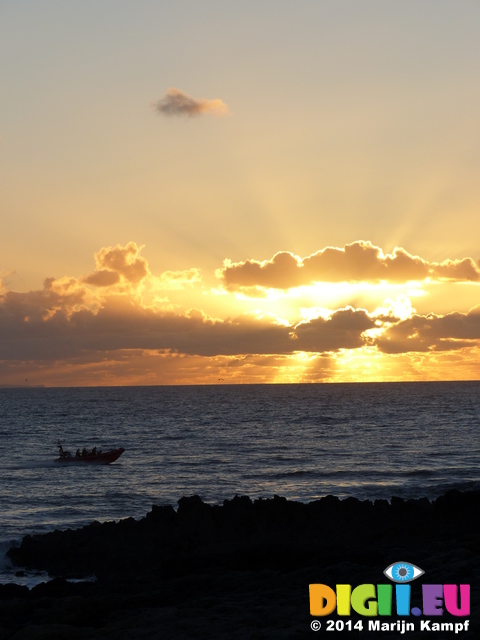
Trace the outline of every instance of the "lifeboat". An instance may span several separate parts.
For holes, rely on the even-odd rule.
[[[126,450],[122,447],[104,452],[94,450],[90,452],[85,452],[78,455],[72,455],[70,451],[65,451],[59,443],[59,457],[54,460],[55,462],[77,464],[109,464],[116,461],[122,454]]]

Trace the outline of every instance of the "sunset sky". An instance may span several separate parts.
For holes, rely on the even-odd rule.
[[[361,0],[309,1],[141,0],[2,0],[0,12],[0,385],[136,385],[480,379],[480,3],[476,0]]]

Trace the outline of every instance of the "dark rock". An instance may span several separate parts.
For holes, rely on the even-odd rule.
[[[25,597],[30,592],[27,586],[14,584],[10,583],[11,584],[0,584],[0,600],[4,600],[8,599]]]
[[[144,519],[92,524],[75,531],[57,531],[39,536],[26,536],[18,548],[10,550],[9,556],[17,565],[44,569],[60,577],[31,589],[14,585],[0,586],[1,621],[9,633],[43,633],[42,628],[60,634],[72,629],[82,638],[186,638],[311,637],[308,586],[312,582],[360,584],[384,582],[383,570],[393,561],[407,560],[421,567],[433,582],[464,582],[472,584],[472,604],[479,597],[480,567],[477,519],[480,512],[480,492],[461,493],[452,491],[431,503],[427,499],[362,502],[353,498],[342,500],[331,496],[306,504],[290,502],[281,497],[255,500],[239,495],[220,506],[206,504],[197,496],[181,498],[177,512],[171,506],[154,506]],[[64,579],[72,575],[85,576],[96,573],[98,582],[73,584]],[[472,611],[472,626],[477,625],[477,611]]]
[[[57,577],[52,580],[38,584],[31,589],[31,597],[37,598],[44,597],[56,598],[77,595],[89,589],[91,584],[87,583],[72,583],[61,577]]]

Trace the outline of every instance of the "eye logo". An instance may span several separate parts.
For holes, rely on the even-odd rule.
[[[399,561],[392,564],[384,570],[384,574],[391,580],[398,583],[407,583],[419,577],[424,574],[424,571],[415,565],[407,562],[403,562]]]

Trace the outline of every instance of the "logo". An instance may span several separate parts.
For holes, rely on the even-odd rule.
[[[362,584],[352,588],[351,584],[337,584],[334,589],[326,584],[310,584],[310,612],[312,616],[324,618],[336,612],[337,616],[348,617],[354,613],[361,617],[374,618],[397,616],[408,616],[433,618],[437,620],[421,619],[419,627],[419,631],[438,631],[451,630],[457,633],[468,630],[469,621],[457,622],[436,622],[442,616],[466,617],[470,615],[470,584],[423,584],[416,590],[412,599],[412,582],[425,574],[421,568],[409,562],[399,561],[389,565],[383,573],[391,582],[383,584]],[[377,619],[369,621],[368,630],[373,631],[400,631],[404,633],[415,630],[415,623],[402,620],[387,623]],[[339,630],[347,624],[340,620],[329,620],[326,625],[327,630]],[[321,622],[316,620],[311,623],[311,628],[318,631],[321,627]],[[359,629],[364,627],[360,620],[354,628]]]
[[[384,574],[391,580],[398,583],[404,583],[409,582],[419,577],[425,573],[423,570],[416,566],[407,562],[397,562],[392,564],[384,570]]]

